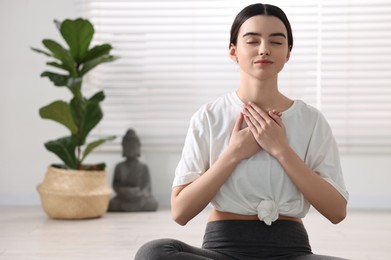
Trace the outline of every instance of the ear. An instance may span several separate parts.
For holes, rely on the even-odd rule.
[[[288,50],[286,60],[286,62],[288,62],[290,58],[290,52],[291,54],[290,50]]]
[[[232,44],[231,45],[229,52],[230,57],[233,61],[238,62],[238,60],[236,50],[236,46]]]

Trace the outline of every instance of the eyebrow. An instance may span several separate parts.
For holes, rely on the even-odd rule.
[[[252,32],[248,32],[246,33],[241,37],[243,38],[247,36],[261,36],[261,34],[260,33]],[[280,37],[287,38],[285,34],[277,32],[278,33],[272,33],[268,36],[273,37],[278,36]]]

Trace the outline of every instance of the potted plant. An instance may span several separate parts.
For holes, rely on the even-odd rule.
[[[104,116],[100,106],[105,97],[104,92],[100,91],[88,98],[83,95],[83,77],[98,65],[107,62],[113,61],[117,58],[109,54],[112,49],[111,44],[103,44],[89,47],[95,31],[90,21],[80,18],[73,20],[67,19],[62,22],[54,21],[59,31],[69,48],[65,48],[56,41],[45,38],[42,42],[48,51],[30,48],[34,51],[47,56],[53,59],[45,64],[62,72],[44,71],[40,77],[48,77],[55,86],[68,88],[72,95],[71,101],[57,100],[39,109],[40,118],[53,120],[69,129],[70,135],[46,142],[45,145],[46,149],[55,154],[61,159],[62,164],[53,164],[48,167],[44,180],[37,188],[40,195],[43,209],[51,218],[72,219],[79,219],[99,217],[106,212],[112,191],[107,182],[104,163],[94,164],[84,164],[86,157],[96,148],[107,141],[115,138],[113,136],[91,141],[87,138]]]

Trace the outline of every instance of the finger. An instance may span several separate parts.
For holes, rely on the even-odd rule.
[[[243,110],[243,111],[245,118],[246,120],[246,118],[250,121],[253,126],[257,128],[257,130],[259,130],[258,128],[262,128],[262,122],[263,120],[259,115],[253,108],[249,107],[245,107]]]
[[[254,136],[256,136],[258,134],[258,130],[256,126],[255,126],[251,120],[251,118],[247,116],[244,116],[244,119],[247,124],[248,127]]]
[[[260,108],[254,103],[253,102],[249,102],[250,107],[257,113],[258,113],[260,117],[262,117],[263,120],[266,120],[270,118],[267,113]]]
[[[274,109],[271,111],[271,112],[276,115],[280,117],[282,116],[282,112],[278,111]]]
[[[265,129],[266,126],[270,124],[272,120],[271,119],[269,115],[260,108],[253,103],[252,102],[248,102],[250,103],[246,106],[246,108],[252,116],[253,117],[257,120],[257,124],[260,128]]]
[[[249,105],[245,105],[244,110],[243,108],[243,113],[251,119],[252,119],[254,124],[259,125],[261,125],[264,120],[260,115],[253,107]],[[256,121],[258,122],[255,122]]]
[[[282,117],[281,119],[282,113],[278,112],[279,113],[272,112],[274,111],[269,111],[269,114],[272,119],[280,126],[282,126]]]

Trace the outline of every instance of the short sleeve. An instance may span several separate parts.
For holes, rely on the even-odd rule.
[[[174,180],[172,186],[175,187],[193,182],[209,168],[210,149],[209,142],[209,125],[207,116],[204,110],[200,109],[191,118],[180,160],[176,168]]]
[[[337,144],[330,127],[323,115],[319,113],[308,148],[306,159],[306,163],[312,170],[316,172],[329,183],[348,201],[349,197],[349,194],[345,186]]]

